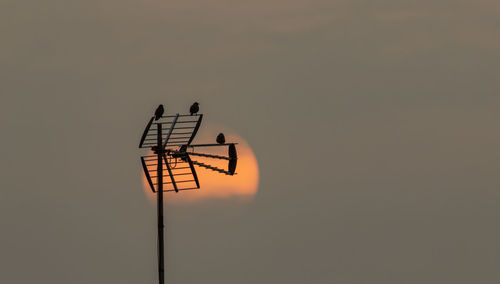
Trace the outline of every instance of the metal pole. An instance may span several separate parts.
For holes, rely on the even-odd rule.
[[[158,186],[157,195],[157,202],[158,224],[158,266],[159,280],[159,284],[164,284],[164,233],[163,210],[163,158],[162,135],[162,129],[161,124],[157,124],[157,182]]]

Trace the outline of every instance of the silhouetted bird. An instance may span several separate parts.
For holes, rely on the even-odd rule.
[[[196,114],[199,110],[199,104],[200,103],[196,102],[192,104],[190,108],[190,113],[191,115]]]
[[[162,104],[160,104],[156,110],[155,113],[155,120],[159,120],[162,116],[164,112],[164,108]]]
[[[223,133],[219,133],[217,137],[216,138],[216,142],[220,144],[224,144],[225,142],[225,137]]]

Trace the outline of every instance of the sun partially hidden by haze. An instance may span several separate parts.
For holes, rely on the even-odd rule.
[[[259,171],[257,159],[249,144],[240,136],[236,133],[221,125],[212,123],[203,122],[199,132],[194,140],[192,144],[198,144],[215,143],[215,138],[219,132],[223,132],[228,143],[234,142],[239,144],[236,145],[238,157],[236,174],[232,176],[223,174],[207,169],[195,166],[201,188],[193,190],[181,191],[179,193],[171,192],[164,193],[164,199],[168,202],[185,202],[200,201],[210,199],[222,199],[229,198],[247,201],[252,200],[258,190],[259,178]],[[191,156],[193,160],[221,168],[227,170],[228,162],[225,160]],[[197,152],[228,156],[227,147],[217,147],[195,148]],[[146,193],[151,200],[156,200],[156,194],[152,192],[143,173],[143,186]]]

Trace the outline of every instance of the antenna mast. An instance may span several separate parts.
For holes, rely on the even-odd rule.
[[[162,129],[161,124],[157,124],[157,146],[156,150],[157,160],[157,179],[158,183],[157,202],[157,212],[158,234],[158,263],[159,283],[162,284],[164,283],[164,270],[165,272],[164,263],[164,236],[163,203],[163,158],[162,135]]]
[[[158,274],[159,284],[165,284],[164,243],[164,211],[163,196],[164,192],[177,192],[185,190],[195,190],[201,187],[196,173],[195,166],[221,173],[228,175],[235,175],[237,157],[235,143],[226,143],[222,132],[218,135],[216,140],[217,144],[191,144],[200,126],[203,116],[197,113],[199,109],[198,103],[194,103],[190,110],[190,114],[163,116],[164,109],[162,104],[157,109],[154,115],[149,121],[141,137],[139,148],[151,149],[155,155],[141,156],[141,162],[145,176],[152,191],[157,194],[157,218],[158,240],[157,250],[158,262]],[[215,147],[228,147],[228,155],[224,156],[207,153],[193,152],[198,148]],[[213,166],[204,161],[203,162],[192,160],[191,156],[197,158],[228,160],[227,170]],[[152,129],[156,125],[156,134]],[[187,151],[188,147],[193,150]],[[167,133],[163,133],[164,128]]]

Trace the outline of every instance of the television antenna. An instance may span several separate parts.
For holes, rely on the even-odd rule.
[[[165,271],[164,266],[164,247],[163,192],[179,192],[185,190],[195,190],[201,187],[196,173],[195,166],[207,169],[227,175],[234,175],[237,163],[236,143],[226,143],[223,133],[217,136],[217,143],[211,144],[192,144],[202,122],[203,114],[198,114],[198,106],[196,102],[190,109],[190,114],[163,115],[164,110],[161,104],[157,109],[154,116],[150,118],[141,137],[139,148],[149,149],[154,153],[140,157],[144,173],[151,190],[156,193],[157,201],[158,247],[158,269],[159,283],[164,284]],[[212,159],[228,160],[227,170],[203,162],[196,161],[197,157]],[[201,149],[210,149],[214,147],[227,147],[227,156],[218,155],[197,151]]]

